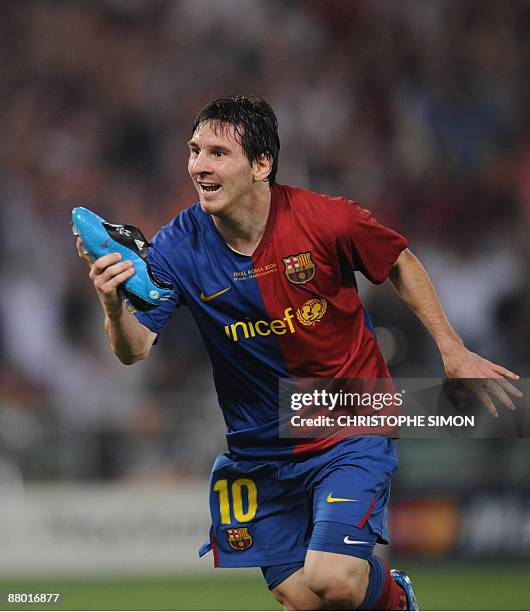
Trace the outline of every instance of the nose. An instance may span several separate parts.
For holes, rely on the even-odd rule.
[[[202,150],[200,153],[190,160],[190,173],[194,176],[198,176],[211,173],[211,169],[206,156]]]

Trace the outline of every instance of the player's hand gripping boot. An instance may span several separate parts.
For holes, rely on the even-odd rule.
[[[146,311],[155,308],[168,299],[173,293],[173,286],[160,281],[154,276],[147,261],[149,243],[141,231],[136,227],[129,225],[110,224],[93,212],[83,207],[77,207],[72,210],[73,233],[81,239],[90,259],[95,260],[109,253],[118,252],[122,255],[122,260],[132,260],[135,270],[135,274],[124,282],[121,288],[131,303],[137,310]]]

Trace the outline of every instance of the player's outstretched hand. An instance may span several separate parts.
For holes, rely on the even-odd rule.
[[[519,379],[518,375],[499,365],[493,363],[470,351],[463,346],[461,349],[444,358],[444,364],[447,375],[450,380],[457,379],[478,398],[491,416],[498,417],[498,413],[492,399],[496,399],[509,410],[516,410],[510,395],[519,398],[523,397],[523,393],[511,384],[510,380],[515,381]]]
[[[128,260],[122,262],[120,253],[110,253],[92,261],[87,252],[84,248],[82,240],[78,238],[76,244],[79,256],[86,261],[90,268],[89,276],[93,283],[104,310],[105,314],[111,318],[119,316],[122,310],[123,294],[118,291],[118,287],[126,280],[135,274],[135,270],[132,261]]]

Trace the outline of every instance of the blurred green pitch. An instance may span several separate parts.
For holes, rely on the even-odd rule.
[[[277,610],[281,609],[269,593],[260,574],[250,570],[222,575],[223,571],[219,570],[218,574],[192,577],[99,580],[23,581],[0,581],[1,610],[198,610]],[[421,610],[530,610],[530,590],[527,583],[530,572],[530,562],[526,560],[500,563],[472,562],[406,563],[401,564],[414,579]],[[62,592],[63,598],[59,604],[49,605],[7,604],[7,592]]]

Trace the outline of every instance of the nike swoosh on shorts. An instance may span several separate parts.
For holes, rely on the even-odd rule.
[[[334,498],[332,492],[330,492],[325,500],[329,503],[340,502],[357,502],[360,501],[356,499],[342,498]]]
[[[349,536],[346,536],[343,541],[344,541],[345,544],[368,544],[370,543],[365,541],[351,540],[349,538]]]

